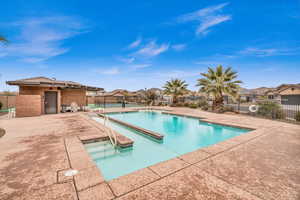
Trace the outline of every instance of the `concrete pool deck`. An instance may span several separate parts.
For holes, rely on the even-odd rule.
[[[241,127],[247,127],[255,130],[212,146],[195,151],[167,161],[156,164],[110,181],[104,181],[100,171],[94,166],[93,162],[86,162],[90,158],[83,153],[80,140],[107,137],[106,132],[101,130],[101,126],[91,122],[85,113],[70,113],[27,118],[5,119],[0,119],[0,127],[6,129],[6,133],[0,140],[0,199],[31,199],[78,199],[82,200],[90,199],[213,199],[300,199],[300,126],[286,123],[250,117],[241,115],[215,114],[187,108],[168,108],[172,113],[183,114],[203,118],[207,121]],[[62,173],[71,168],[79,169],[79,173],[73,177],[65,177]],[[121,111],[125,109],[111,108],[110,111]],[[128,108],[129,112],[135,108]]]

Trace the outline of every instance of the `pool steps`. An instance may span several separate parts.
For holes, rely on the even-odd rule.
[[[85,144],[85,147],[87,151],[90,155],[93,155],[93,160],[95,161],[109,157],[113,156],[119,153],[119,151],[114,148],[110,141],[100,141],[102,142],[97,142],[89,144]]]

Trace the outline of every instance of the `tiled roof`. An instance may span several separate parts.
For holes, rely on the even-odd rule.
[[[55,87],[74,88],[86,88],[89,90],[103,90],[103,88],[94,87],[88,86],[83,85],[79,83],[71,81],[66,81],[56,80],[55,78],[41,77],[33,77],[31,78],[21,79],[13,81],[9,81],[5,82],[9,85],[13,85],[36,86],[51,86]]]

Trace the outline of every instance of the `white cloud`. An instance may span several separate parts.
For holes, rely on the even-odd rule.
[[[176,51],[181,51],[185,49],[186,48],[186,44],[177,44],[173,45],[170,47]]]
[[[196,33],[197,35],[201,34],[205,35],[206,34],[210,31],[209,28],[210,28],[226,21],[231,20],[231,16],[229,15],[221,15],[216,13],[220,11],[229,3],[224,3],[218,5],[205,8],[199,10],[194,12],[183,15],[177,18],[177,22],[182,23],[190,22],[195,21],[198,23],[198,28],[197,26]]]
[[[206,34],[210,31],[208,29],[213,26],[217,25],[223,22],[227,21],[231,19],[231,16],[225,15],[227,16],[214,16],[208,17],[205,19],[203,21],[198,27],[196,31],[196,34]]]
[[[50,58],[56,56],[63,54],[69,51],[69,49],[62,46],[63,41],[79,34],[84,33],[85,28],[79,19],[74,18],[66,16],[57,16],[53,17],[48,17],[30,18],[26,19],[10,24],[11,27],[16,27],[19,32],[19,36],[16,40],[0,50],[0,54],[4,54],[7,56],[11,56],[16,57],[25,62],[36,63],[41,62]]]
[[[135,61],[135,57],[123,58],[125,57],[120,57],[118,58],[121,62],[129,64],[134,62]]]
[[[238,53],[242,55],[253,56],[261,57],[276,56],[294,55],[295,55],[300,53],[300,48],[262,48],[250,47],[243,50],[238,52]]]
[[[120,73],[120,72],[119,68],[115,67],[108,69],[99,69],[95,70],[96,72],[101,74],[108,75],[115,75]]]
[[[142,42],[142,38],[138,38],[128,46],[129,49],[130,47],[130,49],[138,47],[141,43]]]
[[[273,48],[267,49],[251,48],[247,48],[239,52],[240,54],[245,55],[252,55],[261,57],[274,55],[274,54],[278,52],[278,50]]]
[[[129,67],[133,70],[143,69],[151,66],[151,64],[134,64],[136,65],[132,65]]]
[[[20,60],[28,63],[38,63],[43,62],[46,58],[31,57],[27,57]]]
[[[199,75],[200,73],[200,71],[192,71],[176,70],[172,70],[165,73],[158,73],[157,76],[170,79],[171,78],[182,78],[195,77]]]
[[[152,40],[133,54],[138,55],[146,57],[153,57],[158,55],[168,50],[169,48],[169,44],[164,43],[162,44],[157,44],[156,41]]]

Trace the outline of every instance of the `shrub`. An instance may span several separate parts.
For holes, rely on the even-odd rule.
[[[201,108],[204,107],[208,107],[208,102],[205,100],[201,100],[198,102],[198,106]]]
[[[185,102],[184,105],[185,107],[189,107],[190,104],[187,102]]]
[[[286,116],[283,110],[281,109],[278,110],[274,113],[275,117],[275,119],[285,119]]]
[[[178,102],[177,105],[179,107],[183,107],[184,105],[184,103],[182,102]]]
[[[202,106],[201,109],[206,111],[210,108],[209,107],[207,104],[206,106]]]
[[[0,104],[0,110],[1,110],[3,105],[1,101]]]
[[[247,100],[243,99],[241,99],[240,102],[241,104],[249,102]]]
[[[295,120],[298,121],[300,121],[300,111],[298,111],[295,116]]]
[[[184,106],[184,104],[179,102],[177,103],[173,103],[172,102],[171,107],[180,107]]]
[[[259,115],[270,118],[275,119],[282,119],[286,116],[285,115],[279,104],[274,102],[262,102],[257,105],[259,105],[258,114]]]
[[[162,102],[158,102],[157,106],[163,106],[163,103]]]
[[[234,108],[230,106],[224,106],[223,109],[224,112],[234,112]]]
[[[230,106],[224,106],[220,108],[217,112],[219,113],[230,112],[234,112],[234,108]]]
[[[190,103],[192,104],[189,104],[189,108],[195,108],[193,109],[198,108],[198,105],[194,103]]]

